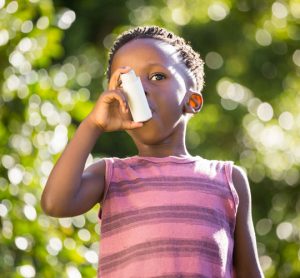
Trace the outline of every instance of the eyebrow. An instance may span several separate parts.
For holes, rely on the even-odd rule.
[[[151,62],[147,64],[147,67],[153,67],[157,66],[163,68],[167,70],[169,70],[170,67],[173,67],[177,65],[178,64],[182,64],[181,62],[177,63],[174,63],[166,65],[161,63],[155,62]]]
[[[154,62],[150,63],[146,66],[153,66],[151,67],[155,66],[159,66],[164,68],[168,68],[166,66],[160,63]]]

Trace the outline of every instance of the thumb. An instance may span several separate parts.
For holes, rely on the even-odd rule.
[[[142,122],[126,121],[124,121],[122,125],[123,129],[128,130],[130,130],[140,128],[144,125]]]

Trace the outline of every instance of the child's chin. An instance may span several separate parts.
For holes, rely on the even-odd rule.
[[[145,121],[143,127],[136,129],[135,129],[128,133],[137,140],[142,143],[152,145],[150,144],[155,144],[160,141],[161,137],[164,133],[164,131],[151,119],[146,122]]]

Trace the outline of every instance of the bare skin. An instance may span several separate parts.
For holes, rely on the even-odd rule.
[[[139,156],[157,157],[174,156],[186,157],[190,155],[186,149],[185,140],[186,125],[190,116],[199,112],[201,108],[201,94],[195,91],[193,82],[187,73],[187,69],[178,56],[174,47],[160,41],[152,39],[141,39],[128,42],[115,53],[112,65],[112,75],[110,79],[108,90],[101,94],[93,110],[79,126],[73,138],[67,146],[51,172],[42,196],[41,204],[44,211],[49,215],[57,217],[68,217],[78,215],[86,212],[103,199],[105,178],[105,164],[102,159],[84,170],[85,163],[96,142],[104,132],[110,132],[118,130],[124,130],[129,134],[136,144]],[[233,173],[233,182],[240,199],[240,204],[238,208],[235,233],[234,262],[237,277],[263,277],[258,261],[255,236],[252,220],[251,209],[251,197],[248,180],[241,168],[234,166]],[[132,121],[125,96],[119,86],[119,77],[121,73],[129,72],[130,68],[134,69],[137,75],[141,78],[148,102],[153,114],[152,118],[144,123],[136,123]]]

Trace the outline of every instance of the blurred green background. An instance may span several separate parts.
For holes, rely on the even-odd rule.
[[[232,160],[246,169],[251,183],[254,222],[261,265],[266,277],[300,277],[300,193],[299,189],[300,141],[300,0],[215,0],[129,0],[125,1],[85,0],[72,1],[30,0],[0,0],[0,220],[0,277],[66,277],[75,278],[96,276],[99,230],[96,207],[85,215],[72,218],[56,219],[43,215],[39,200],[49,172],[78,125],[89,112],[99,95],[106,87],[105,73],[108,50],[117,35],[132,26],[151,24],[162,25],[187,39],[205,60],[206,84],[204,91],[205,104],[200,114],[192,119],[189,125],[187,144],[190,152],[207,158]],[[134,145],[124,132],[105,134],[86,163],[103,156],[128,156],[136,153]]]

